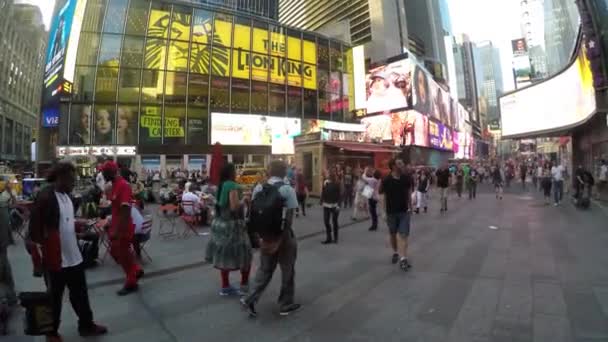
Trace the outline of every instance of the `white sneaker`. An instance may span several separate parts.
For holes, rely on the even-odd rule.
[[[557,207],[558,205],[558,203],[554,203],[554,206]]]

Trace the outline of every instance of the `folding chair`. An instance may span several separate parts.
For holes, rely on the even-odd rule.
[[[150,215],[145,215],[140,234],[138,234],[138,238],[137,243],[139,243],[139,247],[142,254],[145,254],[150,261],[153,261],[149,254],[145,248],[146,245],[149,241],[151,237],[152,232],[153,220]]]
[[[105,249],[103,256],[98,261],[103,264],[107,255],[109,254],[110,250],[110,242],[108,234],[108,227],[109,219],[99,219],[93,224],[93,228],[99,237],[99,242]]]
[[[178,210],[179,210],[177,206],[173,204],[166,204],[160,206],[158,210],[157,214],[159,221],[159,236],[170,236],[175,235],[175,229],[178,217],[179,217]],[[164,229],[166,225],[170,229]]]
[[[199,220],[196,206],[199,204],[192,201],[182,201],[181,204],[182,212],[181,217],[184,222],[186,226],[183,233],[182,232],[182,237],[187,237],[188,233],[192,232],[196,235],[198,235],[198,232],[195,226],[198,224]]]

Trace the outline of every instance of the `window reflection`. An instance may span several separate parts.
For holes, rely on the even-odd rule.
[[[143,38],[136,37],[126,36],[124,40],[121,59],[121,66],[125,67],[129,67],[140,68],[142,64],[143,56],[143,50],[144,42]]]
[[[127,18],[126,29],[127,34],[143,36],[145,33],[148,19],[149,1],[147,0],[131,0]]]
[[[166,80],[165,93],[165,103],[186,103],[186,93],[187,73],[167,72]]]
[[[300,118],[302,115],[302,89],[298,87],[288,87],[287,108],[287,116]]]
[[[251,106],[251,112],[258,114],[266,114],[268,111],[268,83],[262,82],[252,81]]]
[[[163,71],[153,70],[144,70],[142,73],[141,100],[142,102],[153,103],[162,103],[163,94],[164,78],[165,74]]]
[[[118,68],[110,68],[98,67],[97,72],[95,94],[95,101],[100,102],[112,102],[116,101],[116,97],[118,74]]]
[[[207,106],[208,100],[209,81],[208,76],[199,75],[195,74],[190,74],[188,94],[188,102],[193,105],[200,106]]]
[[[104,16],[106,0],[89,0],[86,7],[82,25],[82,31],[96,32],[100,32],[103,23],[102,19]]]
[[[72,98],[76,101],[93,101],[93,94],[95,75],[95,67],[77,67],[75,73],[74,81]]]
[[[229,111],[229,79],[221,77],[213,77],[211,82],[211,87],[210,106],[213,111]]]
[[[120,53],[122,38],[120,35],[108,34],[103,34],[102,41],[99,56],[99,64],[107,66],[117,66],[119,62]]]
[[[104,32],[117,33],[122,33],[125,22],[125,17],[127,9],[128,0],[110,0],[106,14],[106,19],[104,27]]]
[[[127,69],[123,68],[120,70],[119,91],[118,95],[120,102],[137,103],[139,101],[140,69]]]
[[[232,81],[231,106],[232,113],[233,112],[249,113],[249,95],[250,87],[249,80],[242,80],[233,78]]]
[[[77,57],[76,61],[77,65],[97,65],[97,56],[99,48],[100,35],[96,33],[89,33],[83,32],[80,37],[78,50]]]
[[[188,144],[208,144],[207,138],[208,126],[208,110],[202,107],[188,106],[188,121],[187,125],[188,133]]]

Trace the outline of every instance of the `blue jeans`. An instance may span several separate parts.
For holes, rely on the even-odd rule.
[[[554,199],[555,203],[560,203],[563,197],[563,180],[557,181],[554,180],[553,183],[553,187]]]

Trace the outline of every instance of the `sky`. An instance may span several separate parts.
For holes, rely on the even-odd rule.
[[[36,5],[40,8],[43,15],[44,23],[47,30],[49,29],[52,15],[54,8],[55,0],[23,0],[20,2],[27,3],[28,3]]]
[[[520,1],[512,0],[448,0],[448,4],[450,12],[453,32],[455,36],[465,33],[469,35],[471,41],[475,42],[489,40],[500,50],[504,90],[506,92],[514,89],[514,83],[512,75],[512,59],[511,40],[522,37],[520,22],[521,16]]]

